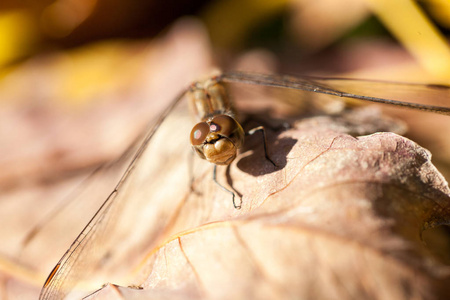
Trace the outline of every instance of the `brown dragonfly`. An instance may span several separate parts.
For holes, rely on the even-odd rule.
[[[179,214],[180,209],[196,191],[197,187],[191,187],[189,175],[192,168],[189,157],[182,157],[189,146],[202,158],[214,164],[214,180],[216,181],[216,165],[229,165],[236,159],[239,150],[244,144],[245,131],[237,119],[237,110],[228,96],[227,87],[242,86],[240,87],[255,86],[259,88],[303,92],[310,96],[318,94],[326,95],[339,100],[352,99],[367,102],[373,102],[450,116],[450,107],[420,104],[415,101],[427,97],[437,101],[445,101],[450,99],[450,87],[441,85],[429,85],[301,76],[297,77],[236,72],[229,72],[211,78],[202,82],[195,83],[182,92],[172,102],[135,146],[130,148],[121,163],[127,164],[120,178],[94,216],[53,269],[45,282],[40,295],[40,299],[61,299],[66,297],[81,281],[81,285],[95,271],[103,269],[104,273],[99,280],[114,282],[111,270],[120,268],[114,263],[124,258],[123,249],[118,249],[119,244],[129,249],[151,249],[161,243],[159,232],[170,232],[176,228],[174,224],[174,210]],[[225,188],[224,183],[217,182],[219,187],[229,193],[226,198],[233,200],[223,205],[233,213],[245,203],[242,199],[239,204],[235,202],[235,193],[231,188]],[[258,130],[263,133],[261,140],[265,147],[266,158],[262,158],[274,169],[279,168],[276,160],[272,161],[269,154],[275,150],[266,145],[263,127],[259,126],[252,133]],[[202,176],[196,174],[210,174],[212,164],[200,164],[193,176]],[[187,112],[188,106],[200,122],[191,129],[191,121]],[[156,217],[149,222],[145,214],[152,214],[153,209],[158,206],[163,206]],[[302,98],[288,97],[292,100],[284,101],[293,107],[298,106]],[[273,98],[273,103],[283,102],[282,98]],[[184,158],[173,162],[170,158],[176,156]],[[171,185],[172,189],[160,189]],[[136,224],[130,225],[130,218]],[[133,226],[132,235],[128,230]],[[223,193],[220,189],[216,194]]]

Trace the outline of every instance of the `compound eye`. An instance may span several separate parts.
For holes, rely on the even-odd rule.
[[[209,133],[209,126],[206,122],[202,122],[197,124],[193,127],[193,128],[190,135],[190,139],[191,143],[194,146],[202,145],[206,138]]]
[[[210,124],[210,131],[213,132],[217,132],[224,136],[225,136],[229,137],[231,134],[237,130],[239,126],[236,120],[231,117],[227,115],[220,115],[218,116],[213,118]]]

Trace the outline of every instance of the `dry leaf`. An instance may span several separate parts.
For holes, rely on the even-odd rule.
[[[420,238],[423,230],[441,224],[449,224],[450,192],[447,182],[431,163],[431,154],[413,142],[393,133],[377,133],[355,137],[348,134],[369,134],[374,128],[367,127],[367,133],[358,125],[371,124],[375,120],[387,128],[395,128],[396,124],[389,120],[380,121],[380,116],[370,110],[352,111],[348,115],[313,117],[297,121],[292,129],[269,133],[270,155],[279,167],[274,167],[264,159],[262,146],[257,136],[250,137],[243,152],[231,166],[229,175],[222,169],[218,180],[223,183],[229,182],[242,197],[242,210],[233,210],[229,195],[220,190],[211,180],[211,169],[208,165],[194,181],[194,194],[175,181],[165,182],[165,195],[152,195],[149,201],[168,201],[151,204],[152,212],[143,223],[134,212],[134,230],[120,233],[114,240],[114,253],[110,253],[103,266],[118,264],[123,269],[133,269],[139,251],[118,254],[134,241],[144,249],[142,240],[146,240],[148,255],[139,272],[140,281],[131,279],[128,284],[140,285],[145,289],[123,288],[110,285],[94,294],[96,299],[110,299],[115,295],[128,299],[417,299],[441,299],[449,295],[449,269],[426,246]],[[184,172],[177,171],[180,161],[161,150],[159,154],[166,167],[162,171],[172,173],[174,177],[183,178]],[[130,193],[137,187],[132,179],[123,193]],[[144,235],[143,226],[153,230]],[[161,138],[168,132],[161,132],[155,138]],[[175,120],[177,125],[181,124],[178,114]],[[139,165],[135,172],[142,175]],[[157,180],[151,184],[162,184]],[[449,239],[442,234],[441,239]]]

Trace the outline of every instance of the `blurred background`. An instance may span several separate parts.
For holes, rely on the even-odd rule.
[[[180,92],[193,80],[207,76],[215,69],[334,76],[425,83],[450,84],[450,51],[448,40],[450,25],[450,3],[445,0],[401,1],[377,0],[170,0],[166,1],[138,0],[27,0],[23,1],[3,0],[0,4],[0,191],[0,299],[35,299],[48,273],[96,210],[100,203],[90,203],[85,215],[64,226],[60,224],[44,234],[40,229],[53,217],[53,212],[64,205],[69,193],[97,166],[118,157],[143,129]],[[449,121],[430,114],[404,114],[410,128],[409,136],[430,149],[440,170],[449,178],[450,142],[446,133],[450,127]]]

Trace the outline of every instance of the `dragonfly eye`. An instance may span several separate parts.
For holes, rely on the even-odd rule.
[[[205,140],[210,131],[210,129],[209,125],[205,122],[201,122],[201,123],[196,124],[193,128],[190,135],[190,140],[192,145],[195,146],[201,145]]]
[[[240,126],[235,119],[227,115],[220,115],[218,116],[213,118],[209,126],[211,132],[217,132],[224,136],[230,137]]]

